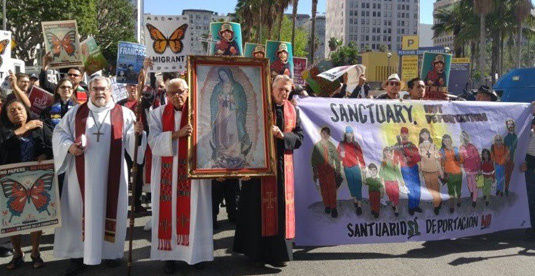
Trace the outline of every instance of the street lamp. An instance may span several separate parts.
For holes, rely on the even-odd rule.
[[[392,53],[390,52],[387,53],[388,62],[387,73],[387,78],[391,73],[390,62],[392,55]]]

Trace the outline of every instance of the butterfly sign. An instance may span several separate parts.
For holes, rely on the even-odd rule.
[[[147,50],[147,56],[151,58],[153,62],[153,66],[149,68],[149,72],[184,72],[186,69],[186,58],[191,52],[192,47],[202,46],[200,41],[191,41],[191,24],[189,21],[189,16],[167,16],[145,15],[145,43]]]
[[[60,225],[59,196],[57,184],[55,180],[54,167],[52,159],[41,163],[35,162],[30,162],[13,164],[0,166],[0,237],[5,236],[24,233],[41,230],[46,228],[57,227]]]
[[[70,20],[68,21],[58,21],[42,22],[43,35],[46,49],[46,51],[51,53],[52,60],[49,64],[51,68],[79,67],[83,66],[83,58],[81,54],[79,38],[76,21],[74,20]]]
[[[3,80],[7,75],[8,77],[8,72],[13,66],[11,62],[11,49],[12,45],[11,38],[11,32],[7,31],[0,31],[0,80]]]

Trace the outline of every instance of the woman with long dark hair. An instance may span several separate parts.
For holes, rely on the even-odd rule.
[[[1,125],[0,130],[0,165],[10,164],[33,161],[40,161],[52,158],[51,139],[50,133],[43,127],[43,123],[39,120],[30,120],[29,114],[29,110],[20,100],[11,100],[2,109],[0,116]],[[11,237],[14,252],[12,260],[7,265],[8,270],[16,269],[24,263],[24,257],[21,248],[21,235],[16,235]],[[42,231],[36,231],[31,233],[32,252],[31,253],[32,264],[33,268],[40,268],[45,264],[40,256],[39,246],[39,242]]]
[[[40,115],[41,119],[45,125],[51,132],[67,112],[69,110],[78,103],[75,99],[73,95],[74,87],[70,79],[64,78],[59,81],[55,89],[54,94],[54,98],[55,100],[53,104],[42,111]]]
[[[443,178],[444,176],[440,162],[441,158],[439,151],[433,143],[430,132],[427,128],[423,128],[419,134],[419,153],[421,157],[421,161],[419,163],[419,168],[424,179],[427,188],[433,199],[434,213],[438,216],[442,203],[440,188],[439,177]]]

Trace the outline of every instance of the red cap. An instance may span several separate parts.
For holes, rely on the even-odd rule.
[[[401,134],[408,134],[409,132],[407,127],[402,127],[401,130]]]

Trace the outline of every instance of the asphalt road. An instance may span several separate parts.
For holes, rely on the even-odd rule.
[[[262,275],[267,274],[298,275],[422,275],[531,275],[535,270],[535,241],[524,240],[524,230],[514,230],[468,238],[427,242],[416,242],[352,245],[328,247],[297,247],[294,251],[294,261],[282,269],[269,267],[258,268],[251,265],[246,258],[231,252],[234,235],[233,227],[227,220],[224,211],[219,217],[220,230],[214,233],[215,261],[206,264],[202,271],[181,262],[175,275]],[[144,276],[163,275],[163,262],[149,260],[150,250],[150,232],[144,232],[143,227],[150,218],[149,216],[138,216],[135,224],[132,274]],[[4,266],[11,258],[0,258],[0,275],[61,275],[61,271],[68,266],[69,260],[55,259],[52,254],[53,240],[53,231],[48,231],[43,234],[41,245],[42,256],[46,263],[44,268],[37,270],[32,269],[29,263],[14,271],[7,271]],[[127,255],[128,243],[126,243],[124,262],[118,268],[108,268],[102,265],[88,268],[81,275],[127,275]],[[29,262],[29,235],[23,238],[24,251],[27,252],[26,261]]]

